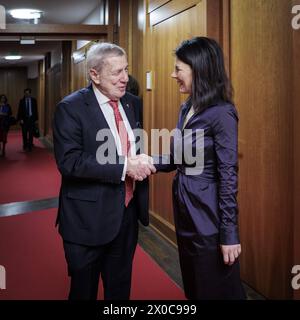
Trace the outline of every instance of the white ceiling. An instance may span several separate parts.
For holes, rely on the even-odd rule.
[[[19,21],[11,17],[8,10],[24,8],[37,9],[43,12],[43,14],[39,22],[43,24],[80,24],[101,4],[102,0],[0,0],[0,5],[4,6],[6,11],[6,23],[24,23],[24,21]],[[9,41],[6,40],[13,40],[13,38],[1,37],[0,35],[0,67],[13,66],[27,66],[33,62],[42,59],[46,52],[53,51],[59,47],[59,42],[55,41],[38,41],[33,45],[20,45],[19,40]],[[14,52],[22,55],[22,60],[14,61],[5,61],[4,56]]]
[[[101,2],[101,0],[0,0],[0,4],[4,6],[6,10],[6,23],[15,23],[18,21],[11,17],[8,11],[12,9],[28,8],[33,9],[38,9],[44,13],[40,20],[40,23],[69,24],[77,24],[82,22]]]
[[[52,51],[60,50],[60,42],[56,41],[44,41],[40,42],[36,45],[20,45],[19,42],[7,41],[2,41],[0,44],[0,67],[22,66],[27,66],[32,63],[37,61],[43,59],[46,53]],[[10,54],[17,54],[22,56],[22,60],[11,61],[5,60],[3,57]]]

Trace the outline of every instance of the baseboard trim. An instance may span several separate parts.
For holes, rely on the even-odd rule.
[[[176,238],[175,227],[170,223],[160,216],[151,210],[149,210],[150,220],[150,227],[166,240],[173,246],[177,249],[177,243]]]

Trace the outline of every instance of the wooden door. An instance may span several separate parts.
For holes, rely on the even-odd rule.
[[[195,36],[202,36],[206,35],[206,1],[174,1],[149,1],[147,11],[147,27],[145,36],[144,61],[144,71],[152,73],[152,90],[144,90],[143,95],[144,101],[145,127],[149,134],[152,128],[159,129],[166,129],[171,130],[175,128],[181,103],[187,98],[179,93],[177,82],[170,78],[174,67],[175,58],[173,53],[175,49],[183,40],[191,38]],[[151,218],[151,222],[159,231],[170,239],[175,243],[173,220],[171,189],[173,173],[168,174],[159,174],[151,178],[151,203],[150,208]]]

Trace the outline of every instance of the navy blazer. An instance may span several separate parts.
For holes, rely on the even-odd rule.
[[[89,87],[77,91],[66,97],[58,104],[54,115],[53,128],[54,148],[57,165],[62,177],[57,221],[59,225],[59,231],[64,240],[85,245],[101,245],[109,242],[116,236],[119,231],[124,211],[125,195],[125,184],[121,179],[124,165],[123,156],[118,156],[115,144],[114,148],[117,164],[99,164],[96,159],[97,149],[106,141],[96,141],[97,132],[101,129],[110,129],[101,110],[91,85]],[[142,103],[140,99],[127,92],[120,100],[133,130],[142,125]],[[137,216],[144,225],[149,225],[148,204],[148,179],[141,182],[136,182],[136,187],[134,193],[134,198],[137,204]]]
[[[19,104],[17,118],[18,121],[23,120],[27,120],[26,109],[25,97],[24,97],[20,100]],[[38,120],[38,116],[37,103],[36,99],[32,97],[30,97],[31,101],[31,106],[32,114],[31,118],[33,121],[37,121]]]

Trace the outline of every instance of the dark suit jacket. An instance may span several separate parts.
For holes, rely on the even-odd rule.
[[[22,120],[26,120],[28,119],[26,115],[26,108],[25,97],[24,97],[20,100],[19,105],[17,119],[18,121]],[[31,120],[35,121],[39,120],[38,119],[37,102],[35,98],[31,97],[31,107],[32,113]]]
[[[110,129],[101,110],[91,85],[71,94],[63,99],[58,105],[55,112],[53,126],[54,148],[57,165],[62,177],[62,181],[60,193],[58,215],[59,231],[64,240],[85,245],[99,245],[110,242],[118,233],[124,212],[125,194],[125,183],[121,180],[124,164],[124,158],[117,155],[116,147],[113,143],[117,164],[99,164],[96,159],[96,151],[105,141],[96,141],[97,132],[101,129]],[[142,104],[140,99],[126,92],[121,101],[132,129],[137,128],[142,122]],[[145,225],[149,224],[148,207],[148,179],[141,182],[136,182],[134,197],[137,204],[137,215],[140,221]]]

